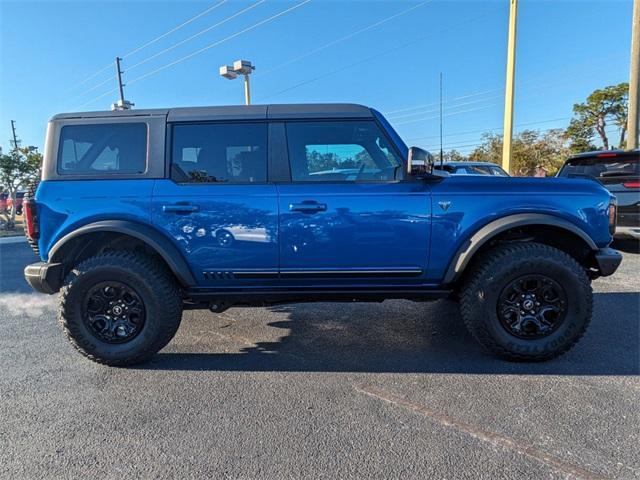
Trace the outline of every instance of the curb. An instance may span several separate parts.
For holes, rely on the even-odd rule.
[[[5,237],[0,238],[0,245],[5,244],[12,244],[24,242],[26,243],[26,236],[22,235],[21,236],[17,236]]]

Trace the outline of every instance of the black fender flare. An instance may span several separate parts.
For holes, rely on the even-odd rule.
[[[561,228],[578,236],[594,251],[598,249],[597,245],[589,235],[577,226],[569,221],[549,214],[529,213],[523,213],[506,216],[499,218],[485,225],[478,230],[460,246],[452,258],[445,274],[443,282],[447,284],[455,282],[465,269],[475,254],[483,245],[497,234],[516,227],[528,225],[546,225]]]
[[[182,286],[187,287],[195,286],[197,283],[191,270],[180,250],[162,233],[154,227],[133,221],[121,220],[102,220],[82,226],[65,235],[56,242],[50,250],[48,259],[49,263],[64,263],[61,253],[62,247],[71,240],[90,233],[103,232],[121,233],[139,239],[157,252],[167,264],[179,281]]]

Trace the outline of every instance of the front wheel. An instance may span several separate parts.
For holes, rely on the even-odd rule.
[[[116,366],[132,365],[147,360],[170,341],[179,327],[182,313],[182,298],[175,281],[168,271],[150,257],[126,251],[112,251],[87,259],[74,268],[66,278],[60,294],[59,323],[72,344],[85,356],[96,362]]]
[[[583,268],[568,254],[550,246],[536,243],[521,243],[499,246],[485,253],[474,265],[471,273],[461,289],[460,306],[462,317],[471,334],[488,350],[505,359],[516,361],[541,361],[553,358],[569,350],[583,335],[591,319],[593,298],[590,282]]]

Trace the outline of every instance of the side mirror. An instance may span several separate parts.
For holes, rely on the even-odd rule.
[[[432,154],[425,150],[414,146],[409,148],[407,163],[407,174],[410,176],[414,176],[427,175],[433,173],[434,159]]]

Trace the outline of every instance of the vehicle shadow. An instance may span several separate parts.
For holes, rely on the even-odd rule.
[[[279,341],[257,343],[236,353],[183,353],[161,352],[149,363],[137,368],[157,370],[279,371],[296,372],[340,372],[433,373],[534,375],[638,375],[640,371],[640,332],[638,324],[640,305],[638,293],[597,293],[595,297],[595,316],[587,334],[576,347],[560,358],[542,363],[515,363],[499,360],[484,351],[468,334],[459,315],[457,305],[447,300],[429,304],[417,304],[409,302],[386,302],[382,304],[297,304],[270,308],[288,315],[285,321],[270,322],[269,326],[289,330]]]
[[[625,239],[623,240],[619,239],[614,241],[611,245],[612,248],[622,251],[626,253],[631,253],[640,254],[640,241],[633,239]]]

